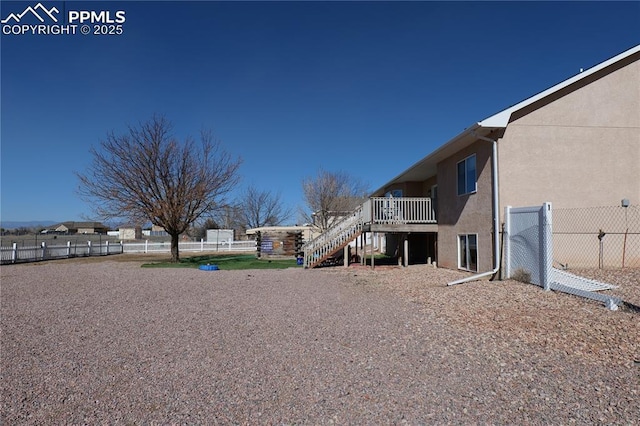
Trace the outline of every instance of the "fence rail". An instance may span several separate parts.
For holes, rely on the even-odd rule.
[[[64,244],[50,245],[43,241],[41,245],[25,246],[19,246],[15,242],[12,246],[0,247],[0,264],[22,263],[77,257],[100,256],[127,253],[170,253],[171,244],[167,242],[151,242],[147,241],[139,243],[124,243],[107,241],[100,243],[88,241],[82,244],[68,242]],[[252,252],[256,250],[256,241],[247,241],[211,242],[202,241],[198,242],[179,242],[179,252]]]
[[[214,251],[241,252],[251,252],[256,251],[256,241],[239,241],[217,242],[209,242],[202,240],[199,242],[179,242],[179,252],[206,252]],[[123,243],[123,253],[170,253],[171,242],[152,242],[146,241],[138,243]]]

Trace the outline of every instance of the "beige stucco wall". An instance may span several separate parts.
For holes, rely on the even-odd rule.
[[[628,199],[632,205],[640,205],[640,66],[639,55],[635,55],[635,62],[627,63],[612,72],[590,78],[574,91],[567,91],[552,102],[537,106],[509,124],[499,145],[499,170],[501,215],[505,205],[520,206],[538,205],[550,200],[557,215],[554,225],[554,260],[572,267],[597,267],[599,249],[598,230],[605,229],[608,234],[605,241],[603,263],[605,267],[621,267],[626,254],[627,265],[638,255],[633,250],[633,234],[627,242],[623,231],[634,232],[638,224],[617,221],[621,229],[614,229],[608,216],[598,216],[598,209],[607,206],[621,206],[621,199]]]
[[[458,234],[478,234],[478,271],[483,272],[492,269],[492,209],[491,144],[480,140],[438,164],[438,266],[454,269],[458,269]],[[475,153],[476,156],[477,192],[461,196],[457,196],[457,163]]]
[[[431,192],[432,186],[437,184],[437,178],[438,177],[434,176],[422,182],[422,191],[421,196],[433,197],[432,196]]]
[[[403,194],[407,197],[421,197],[426,195],[423,191],[423,182],[407,182],[406,184],[406,188]]]
[[[500,212],[502,222],[504,206],[509,205],[516,207],[538,205],[548,201],[552,202],[555,209],[582,207],[619,206],[622,199],[629,199],[632,205],[640,205],[640,54],[635,54],[610,68],[592,75],[519,112],[508,125],[498,144]],[[478,234],[478,272],[488,271],[493,267],[491,146],[489,142],[479,141],[437,164],[438,199],[438,236],[437,245],[439,266],[454,269],[458,268],[458,234]],[[457,196],[457,163],[473,153],[477,156],[477,193]],[[396,185],[387,189],[403,188],[403,196],[426,196],[436,180],[432,177],[419,183],[411,182]]]
[[[626,197],[633,204],[640,204],[640,61],[636,61],[579,88],[516,119],[508,125],[503,138],[499,142],[499,173],[501,214],[505,205],[520,206],[537,205],[549,200],[557,208],[603,206],[617,206]]]

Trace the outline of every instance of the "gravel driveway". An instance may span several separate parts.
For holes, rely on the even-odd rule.
[[[640,424],[640,314],[626,310],[611,312],[596,303],[512,281],[474,283],[446,288],[445,283],[463,274],[419,265],[401,269],[326,268],[321,270],[227,271],[208,272],[182,269],[141,269],[139,263],[107,261],[90,263],[64,262],[1,267],[1,424],[401,424]]]

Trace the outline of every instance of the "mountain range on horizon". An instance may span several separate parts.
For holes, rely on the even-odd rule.
[[[22,228],[44,228],[49,227],[53,225],[62,223],[67,222],[100,222],[99,220],[81,219],[77,219],[73,220],[58,221],[48,220],[43,220],[21,221],[8,221],[0,220],[0,227],[7,230]],[[120,225],[116,222],[102,221],[103,224],[112,229],[117,229]],[[152,226],[148,223],[148,227]]]

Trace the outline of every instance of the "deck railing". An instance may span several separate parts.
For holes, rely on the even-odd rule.
[[[435,208],[431,198],[425,197],[400,197],[396,198],[386,197],[373,197],[366,201],[364,205],[363,210],[367,211],[365,223],[378,224],[424,224],[437,223]]]

